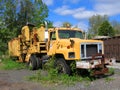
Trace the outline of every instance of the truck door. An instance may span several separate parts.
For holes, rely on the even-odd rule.
[[[48,43],[49,47],[48,45],[48,55],[52,55],[55,54],[56,48],[56,32],[54,31],[52,32],[50,32],[50,39]]]

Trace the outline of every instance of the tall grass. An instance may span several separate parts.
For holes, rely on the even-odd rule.
[[[45,85],[52,85],[50,84],[57,85],[63,84],[68,85],[73,85],[77,82],[80,82],[85,81],[89,82],[92,80],[88,77],[81,77],[80,75],[74,74],[70,76],[66,74],[59,74],[57,70],[54,65],[55,59],[53,56],[44,66],[44,71],[43,70],[39,70],[38,73],[32,76],[27,77],[27,79],[31,81],[35,81],[43,83]],[[47,69],[47,74],[44,74],[45,69],[46,71]],[[73,68],[74,70],[74,67]]]
[[[1,59],[0,65],[0,69],[3,70],[7,70],[18,69],[16,70],[26,68],[24,63],[17,62],[12,60],[13,59],[6,57],[8,58],[5,58]]]

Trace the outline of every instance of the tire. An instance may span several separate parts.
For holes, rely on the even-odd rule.
[[[67,65],[67,64],[63,58],[61,58],[55,61],[55,65],[58,71],[58,73],[63,74],[61,73],[66,74],[70,75],[71,73],[71,71],[69,65]]]
[[[38,57],[36,57],[37,65],[37,69],[40,69],[38,68],[42,69],[42,60]]]
[[[30,69],[35,70],[37,69],[37,61],[35,57],[35,55],[31,55],[29,62],[29,65]]]

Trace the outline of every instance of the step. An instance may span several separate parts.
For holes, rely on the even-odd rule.
[[[40,45],[40,47],[46,47],[46,45]]]
[[[40,42],[40,44],[46,44],[46,42]]]
[[[47,51],[46,50],[42,50],[39,52],[43,53],[47,53]]]

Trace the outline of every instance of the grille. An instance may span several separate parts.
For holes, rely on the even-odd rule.
[[[91,43],[93,44],[88,43],[84,43],[80,45],[81,47],[81,59],[85,59],[92,58],[92,56],[98,53],[102,53],[102,44],[100,43]]]

